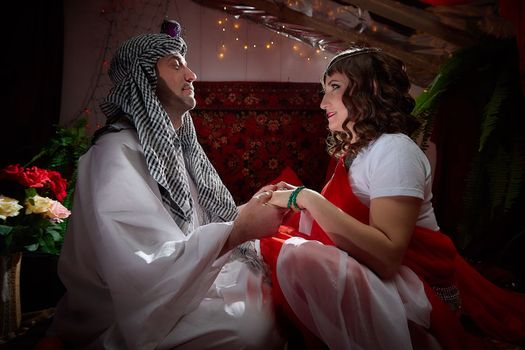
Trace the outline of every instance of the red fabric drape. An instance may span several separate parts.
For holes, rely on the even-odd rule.
[[[412,269],[421,279],[425,286],[425,290],[432,305],[431,320],[431,331],[436,337],[444,349],[483,349],[483,341],[466,331],[463,327],[458,316],[436,295],[430,286],[445,286],[456,285],[460,291],[463,310],[486,334],[495,338],[518,343],[525,343],[525,295],[505,290],[496,286],[482,276],[460,256],[449,237],[439,232],[417,227],[405,255],[404,264]],[[347,177],[346,170],[342,161],[337,164],[334,175],[322,191],[323,195],[334,204],[360,221],[368,223],[368,208],[359,201],[354,195]],[[265,259],[273,271],[274,295],[277,303],[287,312],[291,312],[279,287],[276,275],[276,263],[280,248],[287,237],[298,236],[308,239],[315,239],[329,245],[334,245],[330,239],[315,222],[310,236],[305,236],[292,227],[281,227],[278,234],[274,237],[261,240],[261,251]],[[291,318],[298,321],[292,312]]]

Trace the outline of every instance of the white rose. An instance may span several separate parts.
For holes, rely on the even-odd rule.
[[[54,203],[55,202],[51,199],[47,197],[42,197],[38,195],[36,195],[32,197],[27,199],[25,205],[26,205],[26,209],[25,213],[26,215],[34,213],[37,214],[41,214],[46,213],[50,210]]]
[[[0,219],[4,220],[8,217],[13,217],[18,215],[20,211],[23,207],[19,205],[17,200],[12,198],[7,197],[0,195]]]

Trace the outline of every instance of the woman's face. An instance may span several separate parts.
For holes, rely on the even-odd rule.
[[[328,126],[331,131],[344,131],[342,127],[343,123],[348,117],[348,111],[343,103],[342,98],[346,90],[350,80],[343,74],[336,72],[331,75],[326,77],[324,83],[324,95],[320,105],[321,109],[325,110],[326,116],[328,120]],[[351,121],[347,126],[352,130],[353,123]]]

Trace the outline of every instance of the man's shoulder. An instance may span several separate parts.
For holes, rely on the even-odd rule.
[[[116,127],[101,136],[96,141],[92,147],[96,149],[98,148],[109,149],[117,149],[128,148],[137,149],[141,148],[140,144],[136,130],[131,127],[119,128],[121,127]]]
[[[114,164],[118,163],[121,164],[127,160],[134,159],[141,159],[144,157],[143,150],[138,138],[136,131],[133,129],[123,129],[121,130],[108,132],[100,136],[87,152],[82,156],[81,160],[84,162],[96,163],[100,165]]]

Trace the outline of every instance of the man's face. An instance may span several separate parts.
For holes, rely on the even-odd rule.
[[[156,70],[158,81],[156,91],[157,96],[164,107],[169,110],[183,113],[194,108],[196,104],[192,82],[197,78],[194,72],[189,69],[185,60],[180,54],[176,53],[161,58],[157,61]]]

